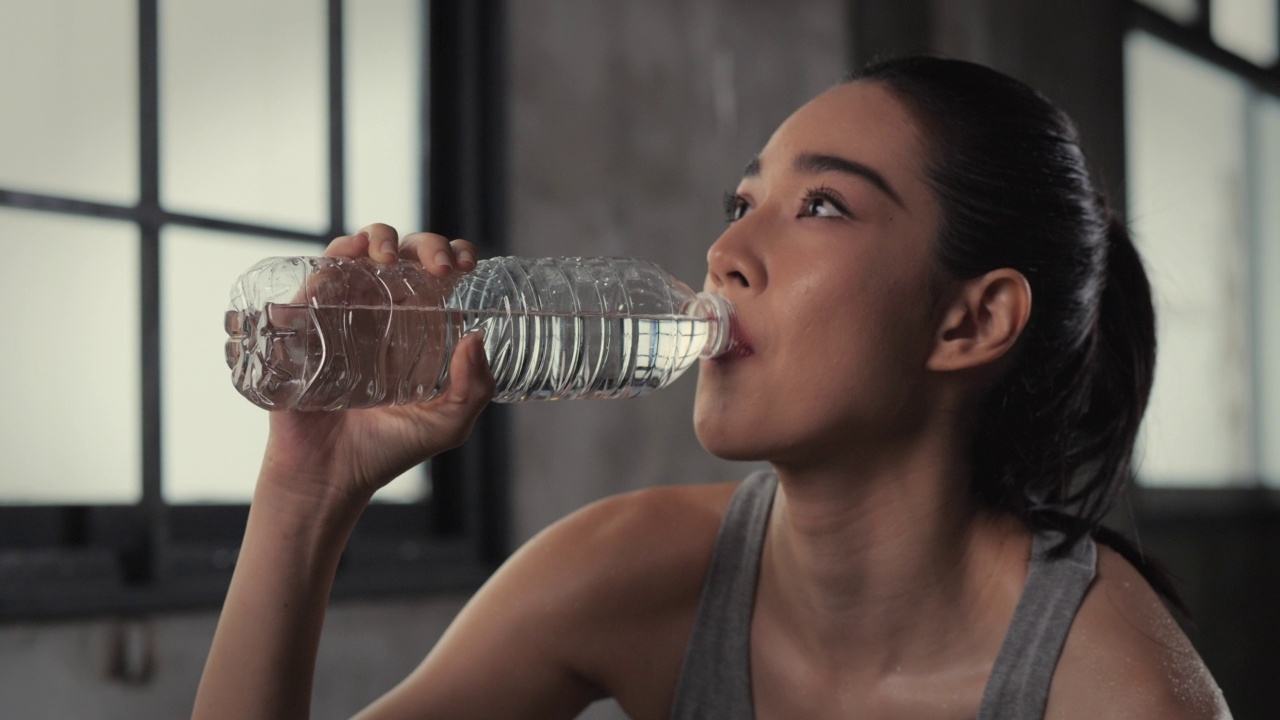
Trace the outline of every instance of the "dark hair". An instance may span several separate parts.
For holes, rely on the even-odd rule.
[[[1085,535],[1093,534],[1132,561],[1158,590],[1181,606],[1164,574],[1118,534],[1103,527],[1102,520],[1132,477],[1131,456],[1152,385],[1155,359],[1155,318],[1147,275],[1123,221],[1115,215],[1092,178],[1073,122],[1061,111],[1026,84],[979,64],[931,57],[915,57],[878,62],[853,74],[848,80],[880,83],[905,104],[921,127],[926,144],[928,180],[940,202],[942,222],[934,253],[943,272],[959,279],[972,278],[998,268],[1013,268],[1025,276],[1032,290],[1032,311],[1009,370],[987,395],[981,407],[974,437],[974,492],[983,502],[1019,517],[1032,529],[1055,529],[1066,536],[1053,550],[1060,556]]]

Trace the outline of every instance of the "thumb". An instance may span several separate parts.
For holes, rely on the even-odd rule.
[[[495,391],[495,382],[489,367],[484,347],[484,330],[481,329],[468,334],[461,339],[452,357],[449,374],[451,378],[449,386],[442,399],[448,404],[471,408],[476,415],[492,398]]]

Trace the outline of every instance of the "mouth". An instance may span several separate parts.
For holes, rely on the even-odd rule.
[[[727,351],[713,360],[721,361],[739,359],[753,354],[752,348],[744,344],[735,344]]]
[[[749,339],[740,322],[738,317],[734,316],[731,320],[730,329],[730,343],[728,349],[713,358],[704,358],[713,362],[719,362],[743,358],[754,354],[754,350]]]

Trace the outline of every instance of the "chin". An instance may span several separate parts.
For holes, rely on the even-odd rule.
[[[703,447],[712,455],[718,459],[735,462],[754,462],[764,461],[768,460],[754,448],[746,448],[711,446],[703,442]]]
[[[724,460],[739,462],[751,462],[765,460],[767,454],[764,450],[764,444],[740,428],[730,427],[721,422],[714,422],[695,416],[694,426],[695,434],[701,446],[711,455]]]

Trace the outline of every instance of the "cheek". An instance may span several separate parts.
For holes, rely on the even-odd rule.
[[[924,366],[923,359],[931,331],[927,322],[928,292],[922,283],[868,266],[836,268],[793,281],[784,288],[773,288],[769,317],[769,350],[744,365],[716,370],[700,367],[694,417],[696,434],[706,450],[720,457],[737,460],[767,459],[801,447],[825,447],[832,439],[877,433],[879,427],[896,425],[895,417],[903,413]]]
[[[792,319],[791,341],[787,345],[781,366],[787,370],[778,381],[787,388],[785,394],[797,402],[786,410],[794,422],[831,423],[862,422],[901,403],[923,372],[925,359],[931,346],[932,330],[927,289],[913,278],[894,277],[884,273],[874,277],[861,278],[860,288],[829,294],[824,303],[825,312],[812,312]]]

